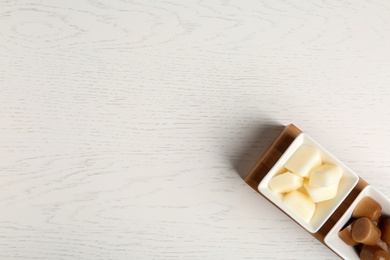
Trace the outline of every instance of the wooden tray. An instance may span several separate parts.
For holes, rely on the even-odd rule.
[[[270,146],[264,153],[245,177],[245,182],[265,198],[258,190],[258,185],[294,140],[302,131],[294,125],[290,124],[283,129]],[[325,237],[331,229],[341,217],[359,194],[368,184],[366,181],[359,177],[359,180],[357,184],[346,198],[325,223],[316,233],[307,232],[325,245],[324,240]]]

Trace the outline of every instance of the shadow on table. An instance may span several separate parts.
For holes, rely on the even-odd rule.
[[[232,149],[237,152],[231,156],[230,161],[237,172],[243,180],[247,174],[257,161],[270,145],[282,130],[285,126],[278,123],[271,122],[264,124],[260,125],[251,130],[246,136],[238,137],[236,138],[241,138],[246,145],[240,148]]]

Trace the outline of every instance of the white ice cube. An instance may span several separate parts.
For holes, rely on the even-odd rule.
[[[283,193],[292,191],[297,189],[301,187],[303,182],[303,178],[293,173],[289,172],[285,172],[272,178],[269,182],[269,186],[272,191],[278,193]]]
[[[283,197],[283,202],[287,208],[288,208],[292,211],[305,222],[309,223],[314,213],[316,208],[316,204],[306,195],[299,191],[295,190],[288,193]]]
[[[305,177],[309,175],[309,173],[312,169],[317,167],[321,165],[322,164],[320,154],[318,150],[314,147],[309,145],[304,144],[299,147],[289,159],[286,163],[285,166],[288,170],[301,176],[301,177]]]
[[[313,187],[327,187],[339,182],[342,176],[342,171],[340,167],[336,165],[328,164],[324,164],[312,170],[310,174],[309,185]]]
[[[338,182],[334,184],[326,187],[313,187],[309,185],[306,183],[303,185],[310,197],[312,201],[316,203],[332,199],[337,195],[338,188],[339,182]]]

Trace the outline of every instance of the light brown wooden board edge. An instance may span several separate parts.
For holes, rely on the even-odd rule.
[[[294,140],[302,131],[294,125],[290,124],[285,127],[252,168],[244,179],[245,182],[261,195],[265,198],[258,190],[258,186],[261,181]],[[327,246],[324,242],[324,238],[345,212],[359,194],[368,184],[366,181],[359,177],[359,180],[357,184],[346,198],[325,223],[316,233],[309,233],[326,246]]]

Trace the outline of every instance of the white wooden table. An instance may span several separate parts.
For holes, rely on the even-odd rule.
[[[314,138],[371,184],[390,197],[390,5],[387,1],[158,1],[150,0],[120,1],[12,1],[2,0],[0,7],[0,259],[103,259],[339,259],[335,255],[250,188],[241,179],[285,124],[293,123]]]

